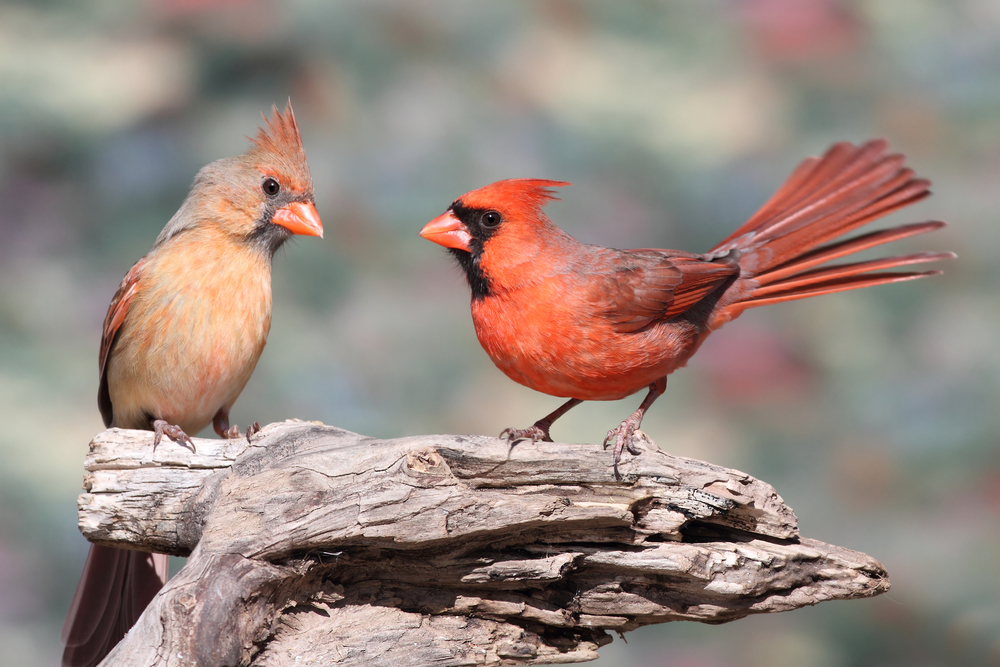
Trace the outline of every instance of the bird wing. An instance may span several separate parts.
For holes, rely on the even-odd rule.
[[[667,320],[682,314],[714,291],[727,280],[739,273],[738,265],[730,261],[710,261],[693,254],[651,249],[617,251],[602,282],[601,300],[605,302],[605,314],[611,320],[616,331],[626,333],[638,331],[654,322]]]
[[[126,316],[130,305],[137,291],[141,270],[147,261],[145,257],[136,262],[125,276],[113,297],[108,310],[103,327],[99,358],[100,382],[98,402],[105,426],[111,426],[113,412],[108,385],[107,374],[107,363],[117,338],[117,334]]]

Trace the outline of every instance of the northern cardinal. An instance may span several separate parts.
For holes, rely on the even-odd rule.
[[[541,392],[570,399],[527,429],[505,429],[500,437],[550,441],[549,428],[565,412],[585,400],[618,400],[647,387],[649,392],[635,412],[606,434],[604,446],[614,442],[613,466],[616,479],[622,450],[638,455],[632,439],[650,405],[664,392],[668,374],[685,365],[709,333],[753,307],[863,287],[920,278],[941,272],[883,271],[892,268],[952,258],[953,252],[928,252],[818,268],[823,263],[889,242],[941,228],[942,221],[905,225],[836,242],[831,241],[890,212],[928,196],[929,181],[916,179],[901,155],[888,155],[886,141],[875,140],[858,147],[846,142],[833,145],[822,158],[806,158],[773,197],[741,227],[706,254],[660,249],[618,250],[581,243],[554,225],[541,210],[556,189],[570,183],[536,179],[503,180],[467,193],[421,230],[420,235],[451,250],[464,270],[471,289],[471,310],[477,337],[495,365],[514,381]]]
[[[154,430],[154,449],[162,434],[193,447],[189,437],[211,423],[222,438],[240,437],[239,427],[229,425],[229,411],[250,377],[264,347],[271,319],[271,262],[275,251],[293,234],[323,237],[323,228],[315,207],[312,180],[290,102],[282,115],[276,108],[244,154],[214,162],[199,170],[187,198],[156,239],[152,249],[129,270],[111,301],[103,329],[99,360],[100,376],[98,403],[106,427]],[[63,629],[64,667],[95,666],[128,631],[166,579],[167,556],[93,545]]]

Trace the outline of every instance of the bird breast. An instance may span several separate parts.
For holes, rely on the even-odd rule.
[[[193,435],[206,426],[221,407],[228,411],[248,381],[264,347],[271,320],[270,260],[249,248],[215,239],[208,243],[193,232],[179,236],[153,251],[139,281],[138,288],[109,360],[108,380],[116,427],[149,428],[149,417],[167,420]]]
[[[472,302],[472,316],[479,341],[496,366],[516,382],[550,395],[585,400],[615,400],[629,396],[683,365],[697,346],[697,327],[681,319],[656,323],[638,332],[622,333],[614,329],[613,320],[577,277],[570,274],[548,277],[510,291],[502,291]]]

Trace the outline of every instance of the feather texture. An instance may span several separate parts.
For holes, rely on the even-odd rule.
[[[665,388],[666,377],[689,360],[709,333],[751,307],[929,276],[939,272],[892,270],[955,257],[951,252],[927,252],[828,266],[828,262],[883,244],[941,228],[944,223],[928,222],[869,233],[847,240],[836,240],[882,216],[927,197],[930,182],[915,177],[901,155],[890,154],[884,139],[857,146],[845,142],[833,145],[823,157],[805,159],[763,207],[706,255],[656,249],[618,250],[583,244],[556,227],[541,211],[560,182],[529,179],[501,181],[465,194],[422,230],[421,235],[452,250],[466,272],[472,291],[471,314],[479,341],[497,367],[515,381],[542,392],[571,400],[527,429],[506,429],[508,437],[545,439],[554,420],[583,400],[616,400],[645,388],[650,392],[636,411],[606,436],[614,444],[615,475],[620,454],[628,448],[646,410]]]
[[[112,299],[104,324],[100,348],[98,404],[106,426],[139,429],[161,429],[171,437],[196,433],[212,422],[220,436],[231,437],[227,415],[250,377],[264,347],[271,321],[271,260],[276,249],[294,233],[322,235],[308,168],[291,105],[282,114],[275,108],[245,154],[213,162],[200,170],[187,197],[156,239],[152,249],[129,270]],[[93,667],[121,639],[165,581],[167,557],[93,546],[64,626],[64,667]]]

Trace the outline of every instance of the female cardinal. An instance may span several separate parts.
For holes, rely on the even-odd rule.
[[[271,318],[271,263],[274,252],[294,233],[322,237],[323,231],[314,201],[312,180],[290,102],[282,115],[276,108],[245,154],[213,162],[199,171],[187,198],[156,239],[152,249],[129,270],[113,298],[104,324],[100,352],[99,407],[106,426],[154,430],[154,449],[163,434],[194,448],[189,437],[211,423],[222,438],[240,437],[239,427],[229,425],[229,411],[252,373],[265,344]],[[124,635],[165,581],[167,557],[93,545],[63,629],[64,666],[95,666]],[[248,439],[256,428],[255,424],[247,430]]]
[[[472,292],[471,309],[477,337],[492,360],[508,377],[533,389],[570,400],[527,429],[505,429],[500,437],[550,441],[549,430],[554,421],[584,400],[617,400],[648,387],[648,393],[637,410],[605,436],[604,447],[614,441],[613,469],[616,479],[622,450],[638,454],[632,439],[646,411],[665,389],[667,376],[686,363],[710,333],[748,308],[846,290],[929,276],[940,272],[892,272],[885,269],[955,257],[951,252],[923,253],[817,268],[828,261],[895,240],[938,229],[941,221],[906,225],[837,242],[828,242],[929,194],[929,181],[914,178],[901,155],[888,155],[886,141],[875,140],[858,147],[846,142],[833,145],[822,158],[807,158],[775,195],[747,222],[707,254],[657,249],[617,250],[581,243],[555,226],[541,211],[546,202],[555,198],[549,188],[566,186],[570,183],[533,179],[504,180],[465,194],[421,230],[420,235],[451,250],[465,272]]]

